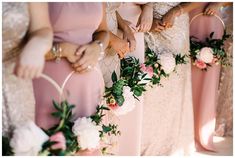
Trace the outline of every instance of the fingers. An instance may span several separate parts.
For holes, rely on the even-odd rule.
[[[80,47],[79,47],[76,52],[76,55],[82,55],[85,50],[86,50],[87,46],[88,45],[84,45]]]
[[[129,44],[130,53],[131,52],[133,52],[136,48],[136,41],[134,40],[128,40]]]
[[[24,72],[25,67],[24,69],[24,67],[19,65],[16,69],[16,74],[19,78],[23,78]]]
[[[214,10],[210,8],[206,8],[204,12],[204,15],[215,15],[215,11]]]
[[[151,26],[149,22],[144,22],[146,23],[141,24],[137,27],[139,27],[139,30],[137,31],[142,32],[146,32],[150,30],[151,28]]]
[[[161,32],[166,29],[163,25],[162,27],[160,24],[155,28],[155,31],[160,32]]]
[[[134,24],[130,24],[129,26],[133,33],[135,33],[139,31],[139,25],[137,28]]]

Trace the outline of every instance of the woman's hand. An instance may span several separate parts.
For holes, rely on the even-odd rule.
[[[123,23],[125,26],[124,25],[125,29],[127,25],[131,30],[133,34],[134,33],[135,33],[139,31],[139,27],[135,26],[134,24],[127,20],[124,20],[123,18]],[[124,28],[123,27],[123,29],[124,29]]]
[[[118,54],[120,59],[124,58],[126,53],[130,52],[129,45],[127,41],[119,38],[120,37],[115,36],[114,35],[113,40],[111,43],[111,47],[116,51],[117,51]]]
[[[150,5],[146,4],[143,7],[143,8],[142,12],[139,18],[139,21],[137,25],[138,26],[136,27],[140,29],[137,31],[142,32],[146,32],[150,30],[152,25],[153,19],[153,9]]]
[[[153,22],[151,29],[152,32],[162,32],[164,29],[165,31],[165,27],[162,25],[162,21],[158,19],[154,19]]]
[[[34,37],[29,40],[29,41],[25,46],[22,51],[22,52],[17,60],[15,68],[15,74],[19,77],[25,79],[32,79],[40,76],[44,66],[45,61],[44,56],[45,52],[44,51],[44,46],[42,46],[46,43],[41,42],[41,45],[37,43],[41,41],[40,38],[36,37]]]
[[[72,67],[77,71],[81,73],[83,73],[95,67],[98,62],[102,50],[101,50],[99,45],[95,42],[91,42],[93,43],[83,45],[77,49],[76,55],[81,56],[81,57],[76,63],[72,64]]]
[[[123,39],[129,43],[129,50],[127,51],[133,52],[136,48],[136,42],[133,31],[132,31],[130,27],[129,28],[128,26],[124,28],[123,31]]]
[[[173,26],[174,22],[174,21],[178,14],[179,16],[180,12],[179,8],[175,8],[177,7],[173,8],[165,14],[162,18],[162,25],[166,28],[171,28]]]
[[[40,76],[44,66],[45,61],[44,59],[44,55],[36,52],[37,51],[34,51],[38,49],[32,48],[32,46],[27,45],[23,50],[16,63],[15,70],[14,70],[16,75],[21,78],[26,79],[31,79],[36,78]]]
[[[215,15],[218,10],[221,6],[221,4],[217,2],[210,2],[206,7],[204,10],[204,14],[207,15]]]
[[[71,43],[63,42],[64,43],[60,43],[60,47],[62,48],[62,57],[66,58],[70,63],[74,63],[78,61],[81,57],[81,54],[78,54],[77,56],[76,52],[79,47],[79,46],[76,45]]]

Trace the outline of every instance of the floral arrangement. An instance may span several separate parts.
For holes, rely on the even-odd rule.
[[[148,48],[145,53],[145,60],[146,60],[143,66],[141,67],[144,67],[143,71],[146,72],[146,68],[150,71],[147,71],[149,75],[149,79],[152,84],[153,85],[157,84],[160,85],[160,80],[161,82],[162,77],[169,77],[170,73],[171,73],[176,70],[176,66],[181,64],[185,64],[187,63],[186,58],[188,56],[179,54],[176,55],[165,51],[161,52],[161,54],[157,54],[152,50]]]
[[[138,59],[137,59],[133,57],[128,57],[121,60],[121,65],[120,78],[119,80],[114,70],[113,74],[112,72],[112,77],[113,85],[110,87],[106,87],[105,95],[106,101],[106,105],[117,115],[124,115],[131,111],[135,108],[135,99],[139,100],[138,97],[140,97],[145,89],[145,85],[147,84],[142,82],[142,81],[145,77],[147,75],[145,72],[141,71],[141,67]]]
[[[190,37],[190,56],[192,60],[193,65],[194,65],[200,69],[203,70],[207,70],[207,68],[211,66],[213,64],[217,64],[215,65],[221,64],[222,66],[226,66],[230,65],[228,61],[228,57],[224,49],[224,43],[226,39],[230,37],[230,35],[226,34],[225,30],[224,33],[222,37],[222,39],[213,39],[214,32],[211,33],[209,37],[206,38],[205,42],[198,41],[196,37]]]
[[[142,96],[143,92],[146,91],[146,85],[152,85],[159,84],[160,86],[160,81],[163,76],[165,77],[169,76],[169,74],[175,70],[176,65],[182,64],[186,64],[186,55],[182,55],[178,54],[173,56],[173,53],[169,53],[163,52],[162,54],[158,55],[149,49],[145,53],[146,62],[142,64],[139,63],[139,60],[134,57],[128,57],[121,60],[121,65],[120,78],[119,80],[115,72],[112,73],[112,77],[113,85],[110,87],[106,87],[106,105],[117,115],[124,115],[131,111],[135,108],[135,99],[139,101],[138,97]]]
[[[64,101],[59,104],[53,101],[53,105],[57,111],[52,113],[52,115],[60,120],[58,124],[48,130],[44,130],[35,125],[35,123],[31,121],[27,122],[23,125],[17,126],[13,133],[12,139],[3,136],[3,148],[6,155],[27,156],[25,155],[37,156],[35,155],[54,156],[77,155],[78,151],[85,150],[99,149],[105,153],[105,151],[108,146],[105,142],[104,139],[106,135],[119,135],[120,133],[117,128],[117,125],[111,124],[105,125],[101,119],[105,116],[104,111],[109,109],[103,105],[97,106],[95,114],[89,117],[83,117],[76,120],[72,122],[72,110],[75,105],[71,105],[66,101]]]

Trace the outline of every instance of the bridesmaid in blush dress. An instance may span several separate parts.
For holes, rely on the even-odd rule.
[[[81,73],[77,72],[72,75],[65,85],[64,90],[68,102],[75,105],[73,112],[73,119],[80,117],[85,117],[89,116],[95,112],[103,94],[104,88],[104,81],[98,64],[98,58],[97,56],[101,51],[98,44],[93,40],[96,39],[103,43],[105,50],[109,39],[105,25],[105,23],[103,28],[103,21],[105,21],[104,10],[102,3],[49,3],[49,9],[50,17],[54,33],[54,42],[62,43],[66,42],[75,45],[79,48],[87,47],[83,52],[83,56],[78,60],[81,61],[86,55],[86,53],[94,53],[93,59],[97,58],[94,63],[94,68],[86,70]],[[51,116],[51,112],[55,111],[52,104],[52,99],[59,101],[59,95],[56,89],[47,81],[41,78],[35,79],[33,83],[36,102],[36,124],[43,128],[47,129],[53,126],[58,121]],[[74,70],[71,65],[66,59],[62,58],[59,62],[54,61],[54,60],[46,62],[43,73],[52,78],[60,86],[62,85],[68,75]]]
[[[195,134],[195,138],[196,146],[198,150],[206,150],[215,151],[213,143],[213,137],[215,126],[215,121],[216,109],[218,90],[220,71],[221,65],[213,65],[206,71],[202,71],[195,66],[192,66],[192,80],[193,96],[194,112]],[[218,39],[222,37],[224,29],[220,21],[214,16],[209,16],[215,14],[221,17],[221,14],[219,10],[219,7],[213,12],[208,9],[215,3],[201,3],[201,6],[194,10],[190,12],[190,17],[191,19],[198,14],[204,12],[205,16],[200,16],[191,22],[190,29],[190,36],[196,36],[200,41],[205,41],[206,37],[209,37],[210,33],[215,31],[214,38]]]
[[[119,148],[118,155],[132,156],[136,156],[140,155],[141,133],[142,118],[143,108],[143,104],[142,106],[143,101],[142,97],[139,97],[140,101],[136,101],[136,106],[134,110],[125,115],[121,116],[120,117],[119,127],[121,132],[121,134],[119,142]],[[139,3],[122,3],[120,7],[118,8],[118,12],[122,18],[122,19],[126,20],[127,23],[130,23],[130,26],[134,27],[134,31],[137,31],[134,34],[136,42],[136,44],[135,51],[128,53],[127,56],[133,56],[139,59],[140,63],[144,63],[144,33],[142,32],[138,32],[138,27],[140,28],[139,22],[141,16],[142,10],[141,6],[146,7],[147,4],[143,3],[137,4]],[[151,27],[151,20],[148,29],[152,28]],[[151,11],[151,7],[149,10]]]

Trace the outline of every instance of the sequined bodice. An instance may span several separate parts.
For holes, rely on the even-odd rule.
[[[3,3],[3,10],[2,20],[3,18],[2,25],[2,36],[3,44],[2,42],[3,50],[3,61],[9,60],[10,59],[18,55],[19,51],[14,51],[21,43],[27,32],[29,24],[29,16],[28,5],[29,4],[25,3],[4,2]]]
[[[167,13],[170,9],[178,5],[180,3],[178,2],[156,2],[155,4],[154,2],[153,9],[154,7],[154,11],[153,13],[155,18],[160,19],[161,19],[163,15]]]

